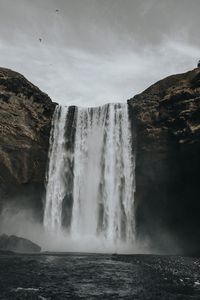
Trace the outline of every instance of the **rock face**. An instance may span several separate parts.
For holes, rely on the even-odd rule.
[[[133,127],[136,132],[137,146],[136,169],[136,209],[137,231],[139,237],[149,239],[152,246],[157,248],[174,252],[176,245],[186,252],[200,252],[200,237],[199,233],[200,223],[200,178],[199,174],[200,166],[200,67],[192,71],[182,74],[171,76],[154,84],[142,93],[129,100],[128,100],[130,115],[133,122]]]
[[[26,202],[28,198],[32,204],[41,206],[41,199],[44,187],[45,170],[48,154],[49,136],[51,125],[51,121],[55,106],[47,95],[43,93],[20,74],[7,69],[0,68],[0,186],[1,200],[20,198],[21,202]]]
[[[200,166],[200,67],[188,73],[171,76],[154,84],[142,93],[128,100],[130,116],[133,124],[133,130],[137,145],[136,154],[136,219],[138,238],[148,238],[152,247],[160,250],[174,252],[180,248],[185,252],[200,252],[200,237],[199,233],[200,223],[200,178],[199,174]],[[17,200],[17,204],[37,207],[37,215],[42,218],[42,199],[44,192],[45,171],[48,155],[49,139],[52,117],[56,104],[51,101],[49,97],[19,74],[7,69],[0,68],[0,206],[4,203]]]
[[[0,250],[3,251],[9,251],[21,253],[37,253],[41,251],[41,247],[34,243],[26,239],[15,236],[14,235],[8,236],[4,234],[0,236]]]

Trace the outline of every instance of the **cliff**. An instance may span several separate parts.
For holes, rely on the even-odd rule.
[[[150,240],[151,245],[162,250],[171,249],[172,245],[178,246],[186,252],[200,252],[200,236],[199,234],[200,222],[199,214],[200,210],[200,179],[199,175],[200,163],[200,67],[189,72],[168,77],[158,82],[150,87],[142,93],[128,100],[133,127],[136,134],[137,147],[136,154],[136,216],[138,237]]]
[[[48,153],[49,141],[49,136],[51,125],[51,121],[55,106],[47,95],[42,92],[21,75],[8,69],[0,68],[0,184],[1,202],[7,199],[16,199],[20,196],[21,202],[28,201],[27,198],[30,199],[30,203],[41,206],[41,199],[44,187],[44,183],[45,171]]]
[[[132,130],[136,139],[136,197],[135,208],[138,239],[148,239],[152,248],[161,250],[174,252],[180,248],[183,252],[200,253],[200,237],[199,233],[200,223],[199,213],[200,209],[200,179],[199,175],[200,161],[200,67],[189,72],[168,77],[156,83],[140,94],[128,100],[130,117],[132,121]],[[44,191],[45,170],[48,156],[49,138],[52,117],[56,104],[51,101],[49,97],[32,84],[21,75],[8,69],[0,68],[0,205],[16,200],[18,205],[37,208],[37,216],[42,217],[42,199]]]

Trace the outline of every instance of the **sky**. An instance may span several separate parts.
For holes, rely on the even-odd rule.
[[[62,0],[0,0],[0,66],[12,69],[22,74],[30,81],[50,96],[52,100],[64,105],[93,106],[101,105],[110,102],[123,102],[146,89],[150,85],[163,78],[172,74],[181,73],[195,68],[200,57],[200,38],[199,34],[200,22],[199,14],[200,10],[200,0],[194,0]]]

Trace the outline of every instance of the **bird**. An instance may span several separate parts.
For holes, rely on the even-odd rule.
[[[39,38],[39,41],[42,42],[42,40],[43,39]]]
[[[56,12],[59,12],[59,9],[56,9]]]

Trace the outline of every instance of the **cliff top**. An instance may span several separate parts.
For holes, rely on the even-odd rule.
[[[135,115],[137,125],[147,129],[149,135],[159,136],[161,131],[167,131],[177,139],[179,143],[192,142],[199,142],[200,132],[200,68],[195,68],[194,70],[181,74],[173,75],[159,81],[148,88],[140,94],[135,96],[127,102],[131,105]]]
[[[42,103],[48,106],[52,104],[52,102],[48,95],[44,93],[37,87],[27,80],[24,76],[19,73],[16,72],[9,69],[3,68],[0,67],[0,96],[1,100],[7,101],[12,95],[16,95],[23,96],[29,98],[33,97],[34,102]]]
[[[145,95],[152,94],[154,97],[157,96],[159,101],[161,98],[162,100],[166,100],[178,93],[180,91],[188,89],[189,93],[189,89],[196,93],[196,94],[200,93],[200,68],[196,68],[193,70],[189,71],[185,73],[177,74],[169,76],[157,82],[149,87],[143,92],[140,95]],[[135,99],[138,95],[137,95],[134,97]],[[189,98],[190,94],[188,94]]]

